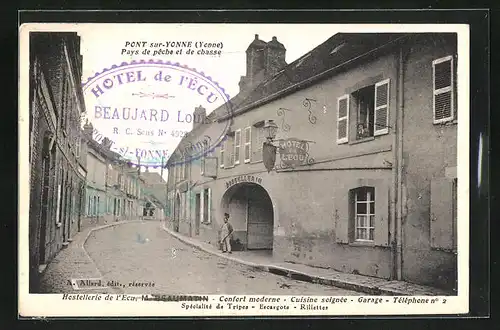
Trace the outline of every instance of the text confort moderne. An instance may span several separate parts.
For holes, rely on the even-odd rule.
[[[169,111],[164,109],[141,109],[137,108],[133,109],[129,107],[115,108],[108,106],[94,106],[94,119],[127,120],[158,121],[162,122],[168,121],[170,117]],[[196,93],[205,98],[208,103],[212,104],[218,100],[218,96],[214,92],[210,91],[207,85],[199,82],[197,78],[193,78],[181,75],[176,79],[160,70],[152,78],[158,82],[174,83]],[[131,71],[119,73],[109,78],[103,80],[102,84],[96,84],[91,90],[95,97],[98,98],[109,90],[121,85],[137,82],[145,82],[147,78],[140,69],[135,71]],[[178,110],[175,117],[178,122],[191,122],[194,118],[196,122],[200,122],[203,118],[195,118],[191,113],[185,114],[180,110]]]

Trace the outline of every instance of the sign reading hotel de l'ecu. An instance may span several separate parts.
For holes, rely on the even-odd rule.
[[[308,153],[309,149],[309,141],[293,138],[282,140],[279,141],[278,146],[274,146],[273,144],[266,141],[263,145],[263,163],[269,173],[275,166],[276,158],[277,151],[280,155],[281,164],[277,165],[277,169],[293,168],[297,166],[308,165],[313,163],[314,159],[310,157]]]

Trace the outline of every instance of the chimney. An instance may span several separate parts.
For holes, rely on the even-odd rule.
[[[200,106],[195,108],[195,110],[193,114],[193,130],[202,124],[206,123],[207,116],[206,111],[206,109],[200,105]]]
[[[275,36],[273,36],[271,41],[268,42],[264,50],[264,59],[265,75],[266,79],[272,77],[286,65],[285,58],[286,50],[283,44],[279,42]]]
[[[87,119],[86,122],[83,127],[83,132],[85,136],[89,139],[92,139],[93,130],[93,126]]]
[[[241,78],[240,83],[240,91],[246,89],[246,87],[253,85],[255,82],[257,74],[264,69],[264,49],[267,43],[259,39],[259,35],[255,33],[255,37],[248,47],[246,51],[246,59],[247,65],[246,72],[246,76]]]
[[[109,139],[110,138],[104,137],[101,143],[102,147],[106,150],[110,150],[111,147],[113,143],[114,142]]]

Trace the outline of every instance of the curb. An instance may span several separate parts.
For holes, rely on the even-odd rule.
[[[272,265],[258,264],[233,257],[221,253],[215,252],[187,239],[182,235],[175,232],[165,226],[164,222],[161,227],[161,228],[175,238],[188,245],[216,256],[242,264],[246,265],[257,270],[263,271],[301,281],[337,287],[343,289],[365,293],[371,295],[406,296],[410,296],[414,294],[395,289],[385,288],[377,286],[357,283],[346,280],[327,278],[320,276],[312,275],[299,271],[289,269],[278,266]]]
[[[83,240],[81,244],[81,246],[85,251],[85,247],[84,246],[89,237],[92,232],[101,230],[107,228],[120,225],[122,224],[138,222],[144,222],[144,220],[123,220],[125,221],[121,221],[110,223],[111,224],[102,225],[97,227],[91,228],[88,232],[86,236]]]

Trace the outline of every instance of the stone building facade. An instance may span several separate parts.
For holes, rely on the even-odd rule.
[[[456,34],[388,34],[361,34],[339,33],[290,64],[279,61],[266,61],[255,57],[267,43],[254,40],[247,51],[247,76],[242,78],[241,93],[231,100],[232,114],[216,109],[207,116],[208,124],[198,125],[182,141],[168,163],[168,187],[169,227],[181,233],[217,245],[224,212],[228,212],[235,231],[234,245],[249,250],[269,250],[277,259],[358,274],[400,280],[450,289],[456,289],[457,267],[456,231],[457,211],[457,86],[456,82],[457,38]],[[202,159],[183,159],[181,149],[199,143],[202,136],[218,137],[221,133],[213,130],[213,121],[230,121],[224,140],[215,147],[208,146]],[[263,163],[263,145],[269,123],[275,123],[278,128],[273,144],[278,147],[274,169],[268,172]],[[276,48],[284,57],[285,47]]]
[[[30,32],[30,85],[29,89],[30,115],[30,163],[31,167],[30,180],[29,252],[30,258],[30,292],[37,291],[39,272],[56,254],[61,248],[69,243],[72,237],[80,229],[83,200],[85,191],[86,160],[81,151],[81,137],[80,118],[85,109],[83,96],[81,88],[82,58],[80,54],[80,38],[76,33]]]
[[[82,226],[89,226],[125,220],[134,220],[142,217],[142,210],[146,202],[144,196],[144,191],[145,183],[144,178],[140,174],[138,168],[134,167],[119,155],[110,149],[109,139],[105,138],[100,144],[92,138],[93,131],[93,127],[91,123],[86,123],[84,127],[86,146],[87,169],[86,194],[84,213],[84,217]]]

